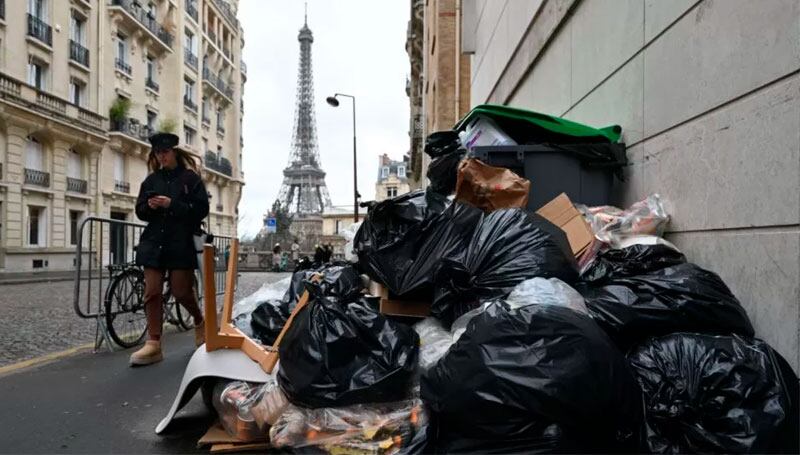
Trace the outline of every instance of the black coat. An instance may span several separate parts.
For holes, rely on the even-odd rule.
[[[172,170],[161,169],[149,175],[141,185],[136,205],[136,213],[138,218],[148,223],[141,236],[136,255],[136,264],[140,266],[170,270],[175,269],[193,269],[197,267],[197,259],[192,235],[199,231],[201,221],[209,214],[209,204],[208,195],[200,176],[193,171],[182,167]],[[147,195],[149,191],[171,198],[170,208],[150,209],[147,203]]]

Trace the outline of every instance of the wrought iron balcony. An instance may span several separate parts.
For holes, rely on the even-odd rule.
[[[116,58],[115,61],[115,65],[117,69],[128,75],[132,75],[132,69],[130,65],[126,62],[120,58]]]
[[[216,33],[211,30],[208,30],[207,33],[212,43],[217,44],[217,37]]]
[[[238,23],[235,12],[228,2],[223,0],[213,0],[213,2],[221,12],[222,14],[230,23],[235,29],[238,29]]]
[[[28,26],[27,31],[28,35],[33,37],[46,44],[52,47],[52,27],[39,18],[30,14],[27,15],[28,21]]]
[[[192,53],[193,52],[189,49],[185,49],[184,51],[185,61],[190,67],[197,69],[198,67],[198,57]]]
[[[44,187],[50,187],[50,174],[42,171],[33,169],[25,168],[24,171],[24,180],[25,184],[29,184]]]
[[[146,87],[149,88],[155,92],[159,92],[160,88],[159,84],[152,79],[152,78],[148,77],[145,82]]]
[[[149,32],[169,48],[171,48],[175,37],[170,33],[146,10],[145,10],[137,0],[110,0],[110,5],[121,8],[132,17]]]
[[[111,121],[111,132],[118,132],[126,135],[130,137],[144,142],[148,141],[149,137],[153,134],[153,130],[147,125],[142,123],[135,119],[126,118],[119,121]]]
[[[185,4],[187,13],[191,17],[197,22],[199,19],[198,11],[196,6],[196,0],[186,0]]]
[[[14,78],[0,72],[0,97],[7,102],[16,103],[27,108],[33,108],[44,111],[50,116],[54,116],[83,128],[89,128],[105,134],[105,118],[88,110],[70,103],[65,100],[38,89]]]
[[[197,111],[197,105],[193,100],[186,96],[184,96],[183,100],[184,106],[188,108],[193,111]]]
[[[122,193],[130,193],[130,183],[128,182],[115,180],[115,182],[114,191]]]
[[[204,166],[207,168],[223,174],[228,176],[232,176],[232,167],[230,161],[226,158],[222,157],[215,153],[210,151],[206,151],[204,161]]]
[[[86,180],[79,179],[77,178],[67,177],[67,191],[72,192],[86,194],[87,192],[88,184]]]
[[[79,43],[73,40],[70,40],[70,59],[86,67],[89,67],[89,50]]]
[[[219,161],[220,172],[221,172],[226,175],[231,176],[232,176],[232,166],[230,162],[227,158],[222,157]]]

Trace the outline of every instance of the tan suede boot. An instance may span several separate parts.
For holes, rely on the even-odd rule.
[[[195,331],[195,346],[198,347],[205,343],[205,321],[203,321],[199,324],[196,324],[194,329]]]
[[[132,354],[130,358],[130,364],[140,366],[148,365],[159,362],[163,360],[163,356],[161,348],[161,341],[148,340],[142,348]]]

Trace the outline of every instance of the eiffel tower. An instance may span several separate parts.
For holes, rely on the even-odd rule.
[[[325,173],[322,169],[319,154],[315,117],[311,49],[313,35],[307,24],[307,11],[304,25],[299,32],[300,54],[293,133],[289,163],[283,172],[284,178],[279,195],[279,200],[283,208],[287,209],[297,223],[306,220],[318,219],[321,228],[321,214],[331,205],[328,190],[325,183]]]

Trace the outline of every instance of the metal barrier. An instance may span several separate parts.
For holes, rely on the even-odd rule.
[[[111,351],[113,344],[105,320],[105,304],[110,287],[116,277],[129,269],[142,269],[135,265],[136,246],[146,225],[141,223],[109,218],[91,216],[84,219],[78,229],[75,262],[75,272],[73,302],[75,312],[80,318],[95,319],[95,351],[105,342]],[[232,237],[215,235],[213,243],[216,251],[216,270],[214,276],[218,296],[224,293],[227,262]],[[199,301],[202,305],[202,276],[197,269]]]

